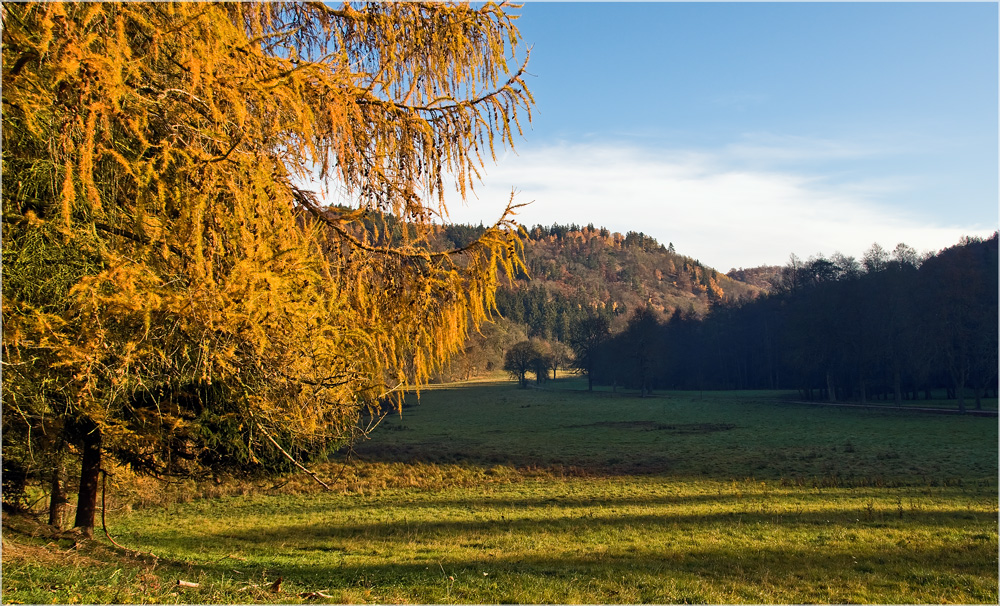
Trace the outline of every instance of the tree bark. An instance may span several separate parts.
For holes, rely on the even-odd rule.
[[[961,413],[965,413],[966,409],[964,397],[964,392],[965,388],[967,371],[964,368],[952,369],[952,376],[954,384],[954,390],[957,400],[958,408]]]
[[[89,421],[89,431],[84,431],[82,437],[82,454],[80,488],[78,494],[78,502],[74,527],[81,529],[85,536],[92,537],[95,521],[101,464],[101,456],[102,436],[99,428]]]
[[[893,374],[893,393],[896,406],[902,406],[903,402],[902,377],[899,369],[895,367]]]
[[[59,461],[53,471],[51,481],[51,491],[49,511],[49,525],[53,526],[61,530],[64,522],[67,506],[69,502],[68,497],[65,491],[63,466]]]

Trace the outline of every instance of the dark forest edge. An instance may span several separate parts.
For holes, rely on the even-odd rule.
[[[860,260],[839,254],[801,260],[792,255],[787,265],[733,270],[726,276],[639,233],[623,236],[588,226],[536,226],[527,232],[526,266],[540,273],[521,277],[497,293],[500,316],[490,330],[474,337],[443,379],[464,377],[503,367],[525,386],[528,371],[540,382],[557,368],[577,367],[591,384],[627,388],[646,394],[658,390],[784,389],[797,391],[801,399],[812,401],[903,404],[931,399],[934,392],[944,392],[958,410],[981,409],[983,397],[997,397],[997,313],[998,237],[966,237],[952,247],[922,255],[903,243],[890,252],[875,243]],[[608,280],[609,275],[629,277],[628,281]],[[593,283],[604,277],[605,290]]]

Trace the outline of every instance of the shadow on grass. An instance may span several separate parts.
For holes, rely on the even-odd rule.
[[[194,534],[205,544],[215,549],[244,551],[258,545],[283,545],[295,549],[306,549],[334,539],[343,539],[346,545],[359,538],[389,544],[430,538],[447,543],[497,534],[542,537],[562,533],[615,537],[626,531],[681,533],[752,528],[780,533],[793,529],[807,534],[832,529],[845,530],[931,528],[938,533],[975,527],[996,527],[996,511],[958,510],[927,506],[911,507],[898,500],[898,506],[882,498],[877,501],[867,494],[840,496],[852,503],[825,505],[821,511],[806,511],[806,505],[795,505],[799,510],[775,507],[767,496],[704,495],[589,498],[558,497],[494,498],[438,498],[377,507],[388,519],[358,522],[357,518],[370,515],[372,503],[340,507],[320,499],[281,508],[281,514],[318,522],[270,525]],[[160,536],[154,533],[140,537],[168,552],[188,548],[194,537],[171,529]],[[655,507],[708,508],[701,512],[627,513],[621,509]],[[436,520],[421,519],[418,510],[437,510]],[[234,511],[232,518],[244,518],[248,509]],[[997,545],[993,539],[991,548],[995,553]]]
[[[130,540],[146,542],[163,555],[190,553],[192,545],[202,545],[188,569],[231,578],[236,566],[246,578],[283,576],[291,586],[307,589],[354,588],[377,590],[380,600],[441,601],[495,602],[537,600],[540,594],[522,593],[522,586],[547,587],[544,601],[627,602],[735,601],[780,602],[835,602],[856,601],[993,603],[997,596],[996,510],[907,503],[906,491],[873,497],[871,491],[840,491],[832,502],[819,495],[781,504],[785,494],[601,495],[505,495],[463,496],[425,493],[406,500],[309,498],[286,503],[272,511],[292,523],[271,522],[255,505],[209,513],[203,531],[186,532],[176,527],[160,532],[135,532]],[[838,593],[833,590],[849,586],[893,586],[895,594]],[[575,579],[598,579],[587,594],[568,594]],[[720,587],[737,593],[690,593],[696,587]],[[234,552],[247,557],[246,565],[225,559]],[[251,528],[243,518],[261,520]],[[680,590],[674,579],[687,579]]]
[[[996,521],[996,513],[978,512],[963,512],[941,509],[925,509],[916,512],[905,511],[901,517],[887,511],[871,514],[864,506],[802,513],[760,510],[760,504],[747,504],[747,509],[701,514],[658,514],[640,515],[615,513],[613,509],[603,514],[583,513],[557,519],[530,519],[511,517],[495,510],[476,520],[438,520],[433,522],[401,520],[366,523],[349,523],[325,526],[312,523],[228,531],[202,535],[208,544],[217,544],[223,540],[249,545],[262,543],[287,544],[294,542],[306,545],[321,539],[332,538],[382,540],[414,539],[424,535],[441,539],[465,537],[479,533],[508,532],[529,535],[563,531],[601,533],[626,529],[651,529],[664,526],[683,529],[698,526],[713,528],[732,525],[744,527],[773,528],[810,526],[820,529],[835,525],[839,528],[847,524],[859,529],[872,528],[892,528],[898,519],[902,528],[933,527],[936,531],[965,528]],[[163,546],[190,544],[191,537],[155,537],[155,544]]]
[[[830,443],[810,447],[801,445],[777,446],[747,454],[737,463],[710,454],[700,459],[692,456],[690,451],[661,453],[647,452],[640,455],[609,450],[590,453],[548,453],[545,445],[512,451],[495,444],[467,442],[442,443],[438,441],[423,440],[406,443],[366,442],[356,445],[350,455],[358,461],[370,463],[456,465],[489,469],[496,466],[545,471],[557,477],[668,477],[723,481],[757,479],[797,486],[826,488],[875,486],[879,487],[944,486],[970,481],[983,482],[983,477],[954,475],[938,470],[936,461],[894,457],[900,464],[889,461],[877,461],[878,467],[869,460],[883,452],[866,449],[863,460],[853,453],[847,456],[823,449],[830,447]]]
[[[392,498],[358,501],[349,496],[350,505],[324,500],[321,495],[263,512],[252,502],[241,508],[219,510],[231,512],[228,516],[212,513],[214,519],[242,518],[251,513],[287,515],[312,519],[330,519],[331,510],[339,517],[349,518],[370,514],[373,507],[385,512],[451,512],[450,517],[495,513],[513,516],[540,513],[535,519],[505,521],[506,526],[534,532],[556,517],[573,513],[572,521],[588,520],[609,526],[648,524],[690,525],[741,520],[743,524],[772,523],[822,525],[835,521],[881,524],[903,521],[907,526],[931,525],[937,528],[966,526],[971,519],[979,523],[991,521],[996,525],[995,493],[989,490],[971,494],[972,502],[982,502],[983,510],[944,508],[913,500],[924,490],[892,489],[884,493],[877,489],[838,489],[833,492],[818,492],[779,488],[760,492],[738,483],[735,494],[729,491],[698,494],[630,495],[613,494],[613,483],[605,495],[585,496],[557,493],[534,496],[447,497],[431,491],[426,498],[413,498],[394,502]],[[381,521],[368,524],[338,524],[335,531],[345,535],[361,532],[393,536],[411,528],[415,522],[402,520],[389,522]],[[461,534],[498,520],[485,518],[474,520],[441,520],[419,523],[423,529]],[[309,537],[320,531],[315,523],[280,527],[280,531],[265,525],[266,532],[291,533]],[[624,509],[674,508],[686,509],[700,506],[704,512],[682,513],[668,509],[660,513],[639,515],[620,513]],[[964,491],[951,489],[932,498],[949,499]],[[252,541],[259,531],[255,529],[238,538]],[[795,503],[780,505],[790,495],[796,499]],[[818,506],[820,511],[805,511]]]
[[[709,586],[719,591],[744,591],[751,602],[755,593],[792,602],[849,601],[864,599],[844,587],[870,585],[873,591],[896,585],[891,601],[906,602],[947,601],[996,603],[996,542],[983,541],[979,544],[914,548],[908,545],[884,544],[871,549],[805,545],[785,548],[762,546],[745,549],[706,546],[695,548],[645,546],[604,550],[580,548],[574,553],[551,555],[498,553],[484,548],[476,555],[432,557],[424,560],[378,564],[320,563],[269,569],[271,575],[282,574],[287,581],[303,587],[363,587],[386,590],[394,587],[417,594],[410,597],[418,601],[442,601],[446,584],[450,597],[477,602],[525,601],[522,587],[543,584],[555,591],[554,599],[568,598],[574,581],[597,581],[582,598],[591,602],[635,601],[696,602],[713,601],[709,595],[690,593],[692,587]],[[212,564],[197,567],[212,575],[226,574],[226,565]],[[265,534],[262,540],[279,540],[281,532]],[[677,580],[688,589],[678,589]]]
[[[430,440],[405,444],[394,444],[367,442],[354,445],[351,455],[364,462],[403,463],[457,464],[487,467],[500,465],[522,468],[551,468],[559,474],[574,476],[601,475],[621,476],[656,475],[670,472],[674,467],[671,457],[651,454],[639,460],[628,460],[628,457],[597,455],[586,457],[567,455],[529,454],[510,454],[493,445],[457,444],[448,446]],[[494,452],[489,448],[498,448]]]

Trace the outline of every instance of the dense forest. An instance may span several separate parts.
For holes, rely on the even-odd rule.
[[[502,354],[520,341],[531,340],[550,368],[574,364],[595,383],[637,389],[644,393],[660,389],[797,389],[808,399],[868,401],[875,398],[899,401],[929,396],[931,389],[945,389],[963,410],[966,396],[979,400],[997,390],[997,234],[987,239],[966,238],[951,248],[923,256],[903,243],[890,252],[875,244],[859,259],[838,254],[801,261],[793,255],[787,265],[734,270],[724,275],[635,231],[623,236],[600,228],[556,225],[529,229],[525,249],[527,272],[496,294],[501,317],[488,331],[472,337],[464,356],[453,361],[454,377],[500,367]],[[475,234],[473,228],[449,227],[453,245]],[[521,366],[532,372],[538,362]]]
[[[714,389],[796,388],[806,397],[832,400],[915,399],[935,388],[946,388],[962,410],[966,390],[973,392],[978,409],[982,395],[996,393],[997,365],[997,234],[987,240],[969,239],[922,260],[910,248],[901,245],[891,255],[876,245],[860,260],[815,258],[806,263],[792,262],[783,269],[773,292],[755,299],[715,306],[704,320],[676,313],[664,323],[644,309],[631,316],[625,331],[607,339],[601,346],[594,380],[639,388]]]

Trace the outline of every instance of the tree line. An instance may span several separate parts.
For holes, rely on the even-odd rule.
[[[867,401],[876,398],[897,401],[929,397],[931,389],[945,389],[964,412],[969,390],[978,409],[982,397],[997,391],[997,234],[985,239],[965,238],[959,244],[924,258],[904,244],[889,252],[875,244],[860,260],[840,255],[813,258],[804,263],[795,257],[772,277],[774,288],[768,295],[716,304],[704,319],[676,311],[666,318],[647,307],[634,310],[624,329],[612,335],[605,324],[592,318],[576,323],[571,338],[579,366],[595,384],[628,386],[646,393],[655,389],[797,389],[808,399]]]

